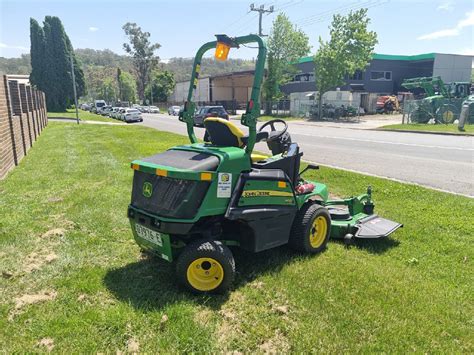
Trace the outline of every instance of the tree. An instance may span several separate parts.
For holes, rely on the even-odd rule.
[[[133,103],[135,103],[137,99],[137,87],[136,82],[131,74],[125,71],[121,71],[119,77],[118,76],[120,91],[120,101],[127,101]]]
[[[127,23],[122,27],[129,39],[129,43],[124,43],[123,46],[124,50],[133,57],[133,61],[134,67],[137,77],[138,94],[140,99],[144,100],[144,91],[148,81],[149,77],[151,71],[159,61],[159,57],[155,56],[154,52],[162,46],[157,43],[152,44],[150,41],[150,32],[143,32],[139,26],[135,23]]]
[[[74,98],[71,68],[71,54],[73,59],[76,84],[77,95],[82,96],[85,92],[85,86],[84,75],[79,62],[75,56],[72,45],[59,18],[52,16],[46,16],[42,28],[35,20],[31,19],[30,24],[31,48],[31,60],[32,72],[30,76],[31,83],[45,92],[48,110],[53,111],[63,111],[74,102]]]
[[[30,18],[30,31],[31,45],[30,52],[31,64],[32,68],[30,76],[30,80],[32,84],[36,85],[39,90],[44,90],[45,89],[44,85],[43,72],[45,69],[45,65],[44,61],[45,57],[45,43],[44,32],[42,28],[34,18]]]
[[[351,11],[346,17],[338,14],[334,15],[330,28],[330,37],[329,41],[323,41],[320,36],[319,41],[320,46],[314,58],[315,66],[315,75],[318,94],[319,117],[321,118],[322,110],[322,97],[325,92],[338,86],[344,85],[344,77],[347,75],[352,75],[358,70],[364,70],[371,59],[375,45],[377,44],[377,34],[373,31],[369,31],[368,27],[370,20],[367,16],[367,9],[362,9],[355,11]]]
[[[278,100],[283,96],[280,90],[280,87],[290,81],[296,70],[292,64],[301,57],[308,55],[310,48],[308,37],[303,31],[299,30],[293,25],[285,14],[280,13],[274,21],[267,43],[268,47],[268,74],[264,84],[264,93],[267,101]],[[267,111],[271,109],[267,104]]]
[[[147,99],[152,97],[154,101],[162,102],[166,102],[168,100],[168,96],[173,92],[175,86],[175,82],[173,73],[169,71],[163,70],[154,70],[151,75],[151,81],[145,92]],[[150,93],[152,89],[152,96]]]

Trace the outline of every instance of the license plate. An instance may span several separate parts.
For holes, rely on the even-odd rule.
[[[135,229],[138,236],[143,239],[149,241],[149,242],[161,247],[163,244],[162,238],[160,233],[143,226],[139,224],[135,224]]]

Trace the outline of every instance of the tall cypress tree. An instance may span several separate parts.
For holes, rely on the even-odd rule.
[[[32,70],[30,76],[30,82],[34,85],[39,89],[44,91],[45,89],[42,77],[45,66],[44,60],[45,56],[45,43],[44,32],[42,28],[34,18],[30,18],[30,30],[31,46],[30,53]]]
[[[42,30],[35,20],[31,20],[30,25],[32,56],[31,54],[32,75],[31,77],[32,83],[45,92],[47,101],[48,110],[53,111],[63,111],[74,102],[70,57],[72,53],[75,70],[77,95],[81,96],[85,94],[85,86],[84,75],[79,63],[75,57],[72,45],[59,18],[52,16],[46,16],[44,22]]]

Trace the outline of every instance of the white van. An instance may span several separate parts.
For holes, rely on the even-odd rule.
[[[106,106],[106,102],[103,100],[95,100],[94,105],[95,110],[94,110],[96,113],[100,113],[103,107]]]

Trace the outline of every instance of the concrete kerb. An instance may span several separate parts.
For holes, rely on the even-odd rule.
[[[392,129],[386,128],[388,129],[380,128],[374,128],[369,130],[378,131],[392,132],[409,133],[430,134],[439,135],[460,136],[474,137],[474,134],[462,133],[463,132],[458,133],[450,132],[428,131],[411,130],[407,130],[399,129],[401,130],[396,129]]]
[[[115,125],[120,126],[127,125],[127,123],[104,122],[102,121],[91,121],[83,120],[79,119],[80,122],[86,124],[94,124],[111,125]],[[75,123],[78,121],[77,120],[73,118],[69,118],[63,117],[65,118],[57,117],[53,117],[55,118],[51,118],[47,119],[50,121],[57,122],[68,122]]]

